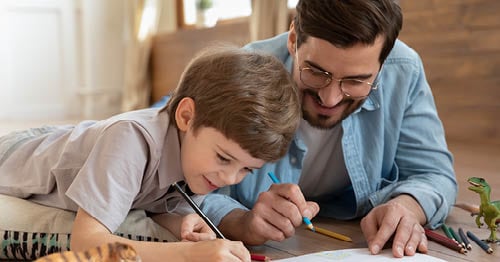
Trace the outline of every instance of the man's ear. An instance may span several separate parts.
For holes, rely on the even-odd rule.
[[[288,39],[287,43],[287,47],[289,52],[292,56],[295,56],[295,50],[296,52],[295,46],[297,42],[297,36],[294,27],[294,22],[292,21],[290,25]]]
[[[193,99],[189,97],[184,97],[178,104],[177,108],[175,112],[175,118],[177,125],[178,129],[182,131],[187,131],[189,128],[195,115],[195,104]]]

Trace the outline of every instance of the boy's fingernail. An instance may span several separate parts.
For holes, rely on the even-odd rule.
[[[372,254],[378,254],[380,250],[380,247],[377,245],[373,245],[371,249]]]

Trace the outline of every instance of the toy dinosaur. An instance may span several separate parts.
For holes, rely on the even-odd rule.
[[[471,186],[468,189],[477,193],[480,195],[480,201],[479,212],[475,220],[478,227],[480,227],[484,224],[480,222],[480,218],[482,217],[487,226],[490,230],[490,237],[485,241],[492,242],[498,242],[500,241],[496,236],[497,223],[496,222],[500,217],[500,201],[491,201],[490,198],[491,189],[488,183],[482,178],[472,177],[467,180]]]

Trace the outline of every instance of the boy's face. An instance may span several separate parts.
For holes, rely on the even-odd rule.
[[[265,161],[260,159],[254,158],[233,141],[228,139],[220,132],[214,128],[204,127],[199,128],[195,134],[190,126],[187,131],[181,135],[181,161],[185,179],[192,192],[199,194],[206,194],[221,187],[239,183],[249,173],[254,169],[260,168],[264,165]]]

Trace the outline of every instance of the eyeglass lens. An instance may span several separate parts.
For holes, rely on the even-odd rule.
[[[315,71],[310,68],[301,68],[300,74],[300,78],[302,82],[306,85],[310,87],[319,89],[328,86],[333,80],[339,83],[341,89],[346,96],[355,97],[366,97],[370,92],[373,87],[371,83],[356,79],[335,79],[329,74],[325,72],[319,71]]]

